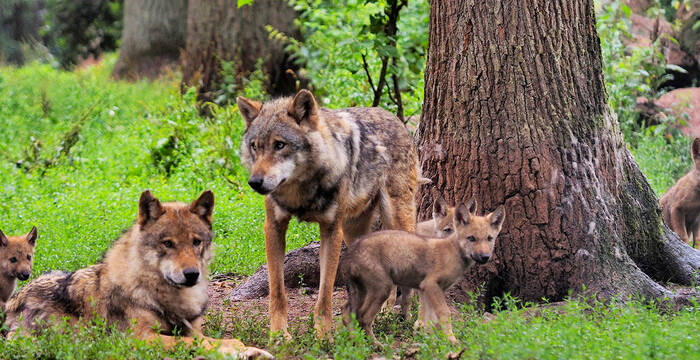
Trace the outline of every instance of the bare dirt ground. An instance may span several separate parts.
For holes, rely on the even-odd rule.
[[[210,312],[224,314],[224,320],[227,324],[237,320],[248,320],[252,318],[262,323],[263,328],[267,328],[269,323],[268,310],[269,296],[245,301],[232,302],[226,299],[233,289],[246,278],[239,276],[222,275],[214,278],[210,283],[208,288]],[[287,289],[289,327],[294,328],[298,326],[304,329],[318,296],[317,289],[301,288],[297,289]],[[333,296],[333,303],[334,315],[339,315],[341,306],[346,302],[347,297],[345,289],[335,289]],[[228,331],[225,335],[231,335]]]

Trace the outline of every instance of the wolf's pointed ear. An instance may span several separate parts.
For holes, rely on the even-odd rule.
[[[238,96],[237,103],[239,111],[245,121],[246,128],[250,127],[249,126],[258,115],[262,106],[261,102],[250,100],[246,98]]]
[[[315,129],[318,121],[318,105],[312,93],[308,90],[302,89],[295,96],[288,110],[289,115],[293,117],[299,125],[305,125]]]
[[[691,151],[692,158],[695,164],[696,168],[700,169],[700,138],[695,138],[692,144]]]
[[[505,218],[505,213],[504,206],[500,205],[495,211],[488,215],[489,221],[492,227],[497,230],[500,231]]]
[[[157,198],[156,199],[148,189],[141,194],[139,202],[139,208],[138,221],[139,225],[144,225],[148,222],[157,220],[161,216],[163,215],[164,211],[160,202]]]
[[[471,216],[475,216],[477,211],[477,204],[476,197],[472,196],[468,201],[466,204],[467,209],[469,212]]]
[[[212,218],[214,206],[214,195],[212,191],[207,190],[202,193],[198,199],[193,202],[190,206],[190,211],[195,214],[199,216],[203,219],[210,225],[212,224]]]
[[[457,225],[465,226],[469,224],[471,220],[471,215],[468,209],[464,204],[460,204],[457,208],[455,212],[455,216],[454,220],[456,226]]]
[[[447,216],[447,205],[445,201],[442,196],[438,194],[436,199],[433,204],[433,218],[443,218]]]
[[[37,228],[34,226],[33,226],[29,233],[26,235],[26,239],[27,241],[32,247],[35,246],[37,238]]]
[[[9,244],[9,240],[1,230],[0,231],[0,247],[4,247],[8,245]]]

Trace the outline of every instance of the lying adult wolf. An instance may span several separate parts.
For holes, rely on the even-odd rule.
[[[320,260],[320,292],[314,311],[315,327],[319,335],[324,336],[332,325],[331,297],[337,270],[342,239],[349,245],[355,239],[369,232],[375,213],[379,213],[384,228],[415,231],[415,213],[414,196],[417,186],[418,164],[416,151],[409,133],[397,117],[381,108],[351,108],[332,110],[319,107],[312,93],[303,89],[293,98],[283,98],[264,103],[238,97],[238,107],[245,121],[246,129],[241,144],[241,159],[250,171],[249,185],[259,193],[265,195],[266,214],[264,227],[270,291],[270,328],[273,333],[280,332],[287,338],[287,304],[283,279],[283,266],[285,251],[285,234],[292,215],[302,220],[319,223],[321,239]]]
[[[6,309],[6,323],[11,338],[17,331],[33,329],[38,330],[50,324],[53,318],[70,317],[74,322],[97,314],[124,331],[135,321],[134,334],[145,339],[161,339],[166,346],[177,344],[177,338],[172,336],[177,330],[181,335],[197,336],[203,339],[203,346],[210,348],[218,347],[221,353],[254,357],[272,357],[266,351],[246,347],[238,340],[220,340],[204,337],[200,331],[207,304],[207,277],[213,239],[212,222],[215,195],[210,191],[203,192],[199,198],[190,204],[174,202],[161,204],[149,191],[141,193],[137,223],[119,238],[98,264],[69,273],[53,272],[43,275],[26,285],[8,301]],[[185,342],[192,343],[193,337],[182,337]]]

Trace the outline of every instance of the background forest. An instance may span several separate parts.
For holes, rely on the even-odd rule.
[[[0,4],[0,228],[7,234],[26,233],[34,224],[40,229],[32,278],[51,270],[74,270],[95,263],[120,233],[134,222],[138,195],[146,188],[162,199],[188,200],[208,188],[216,193],[215,227],[217,248],[211,271],[216,285],[228,290],[264,263],[263,198],[247,187],[247,172],[239,165],[238,146],[244,126],[234,102],[237,95],[264,100],[309,87],[325,107],[381,106],[397,114],[413,132],[421,121],[430,3],[417,0],[290,0],[283,7],[271,0],[238,1],[136,0],[3,0]],[[444,358],[462,351],[465,358],[690,358],[700,353],[700,335],[697,331],[699,304],[673,312],[639,300],[626,303],[568,300],[560,308],[537,307],[506,294],[487,308],[474,302],[456,305],[455,331],[465,348],[454,347],[438,334],[418,332],[389,314],[382,315],[374,329],[383,342],[393,344],[378,354],[359,330],[337,327],[334,342],[316,342],[307,319],[297,319],[294,344],[267,344],[265,310],[220,299],[207,316],[207,335],[241,338],[244,342],[272,349],[281,358],[367,358],[373,354],[387,357]],[[631,0],[596,2],[597,30],[601,43],[607,100],[619,123],[624,140],[658,197],[693,166],[689,151],[692,138],[700,133],[700,2],[692,0]],[[38,337],[0,342],[2,358],[191,358],[197,355],[216,357],[195,346],[167,351],[114,331],[98,321],[78,333],[78,341],[59,328]],[[292,221],[288,235],[288,251],[318,239],[317,227]]]

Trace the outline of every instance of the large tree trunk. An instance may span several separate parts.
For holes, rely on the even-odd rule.
[[[474,267],[451,292],[456,299],[463,299],[465,290],[475,290],[484,282],[486,301],[508,292],[524,301],[561,300],[571,291],[579,295],[583,289],[602,297],[636,295],[647,297],[676,296],[662,285],[669,281],[685,285],[693,284],[693,272],[700,267],[700,253],[683,243],[662,223],[657,198],[623,142],[617,120],[607,106],[602,71],[600,42],[596,32],[593,0],[529,0],[502,2],[471,0],[431,0],[429,50],[425,79],[425,102],[417,135],[423,173],[447,199],[463,203],[474,194],[482,212],[490,211],[505,203],[506,221],[497,242],[494,259],[486,266]],[[429,216],[433,197],[429,190],[419,196],[419,209],[424,218]]]
[[[118,60],[113,70],[113,75],[117,78],[135,79],[143,76],[152,78],[160,74],[163,68],[177,64],[179,59],[181,50],[185,45],[187,26],[187,0],[125,0],[123,32]]]
[[[215,99],[215,93],[222,84],[221,61],[233,62],[236,75],[236,85],[241,86],[241,80],[255,70],[259,59],[263,59],[263,71],[267,77],[266,86],[267,92],[273,95],[289,95],[296,91],[296,67],[285,52],[283,43],[270,38],[266,25],[299,39],[300,36],[293,23],[297,13],[285,2],[276,0],[255,0],[252,4],[238,8],[235,0],[209,0],[207,1],[191,1],[189,5],[188,30],[186,50],[184,57],[183,72],[183,82],[185,86],[198,86],[200,100],[211,101]]]

